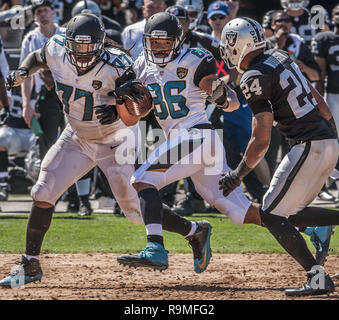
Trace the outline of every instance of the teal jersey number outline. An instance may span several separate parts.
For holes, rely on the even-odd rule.
[[[204,54],[209,54],[211,53],[207,50],[203,48],[194,48],[196,49],[191,49],[191,53],[199,58],[202,58],[206,55]]]
[[[154,114],[161,120],[166,120],[169,114],[173,119],[176,119],[184,117],[189,113],[189,109],[186,105],[186,98],[178,94],[186,88],[186,81],[168,81],[163,87],[163,91],[159,84],[155,83],[147,85],[149,91],[154,91],[155,95],[153,98],[154,105],[160,105],[160,112],[156,107],[154,110]],[[177,95],[172,95],[172,90],[175,89],[179,92]],[[177,104],[179,108],[177,111],[175,108],[175,104]]]
[[[66,35],[62,34],[61,36],[63,37],[63,41],[62,42],[58,39],[55,37],[53,37],[53,40],[57,43],[62,46],[64,46],[66,41]]]
[[[75,91],[74,97],[74,101],[79,99],[83,97],[85,97],[85,106],[84,110],[83,121],[90,121],[92,120],[93,110],[93,106],[94,102],[92,93],[87,91],[76,88]],[[62,103],[64,104],[66,113],[69,114],[69,101],[73,92],[74,87],[60,83],[56,80],[56,90],[58,91],[62,91]]]

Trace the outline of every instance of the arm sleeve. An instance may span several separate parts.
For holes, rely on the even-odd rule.
[[[272,88],[272,77],[267,75],[263,75],[255,70],[251,70],[248,74],[245,73],[241,81],[240,86],[245,97],[254,115],[261,112],[273,112],[272,107],[270,100]]]
[[[214,57],[210,55],[209,55],[202,60],[198,66],[194,75],[193,81],[196,86],[199,86],[201,79],[208,75],[217,73],[216,61]]]

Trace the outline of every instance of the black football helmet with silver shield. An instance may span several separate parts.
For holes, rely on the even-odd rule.
[[[170,62],[174,60],[180,53],[182,46],[183,29],[177,17],[167,12],[160,12],[150,17],[146,22],[144,30],[143,41],[143,46],[146,60],[159,65],[165,65]],[[154,52],[151,47],[151,40],[173,40],[173,44],[169,54],[165,57],[161,58],[155,56]]]
[[[104,52],[105,28],[100,18],[93,14],[89,13],[82,13],[75,16],[68,22],[66,30],[66,41],[65,46],[67,55],[71,64],[75,66],[79,72],[86,72],[97,64]]]

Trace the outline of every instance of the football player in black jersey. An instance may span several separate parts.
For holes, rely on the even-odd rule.
[[[317,33],[321,31],[325,31],[329,30],[330,20],[327,11],[322,7],[324,17],[323,26],[316,26],[312,25],[311,21],[314,15],[320,12],[316,10],[313,12],[307,9],[310,1],[308,0],[281,0],[281,6],[288,14],[292,18],[293,26],[290,32],[300,35],[304,39],[306,44],[309,46],[311,45],[311,41],[313,37]],[[319,8],[322,6],[316,6]]]
[[[321,69],[321,76],[320,81],[316,82],[316,87],[320,94],[324,96],[338,129],[339,123],[339,86],[338,82],[339,76],[339,62],[338,58],[339,52],[339,3],[332,9],[332,22],[335,30],[318,33],[312,40],[312,51],[315,57],[315,59]],[[336,181],[336,186],[339,191],[339,162],[338,162],[334,171],[329,176]],[[332,230],[328,230],[330,233]]]
[[[286,52],[276,49],[265,51],[265,42],[264,31],[259,23],[249,18],[239,18],[231,21],[225,26],[222,36],[223,50],[223,58],[230,68],[236,68],[242,75],[241,88],[253,113],[252,136],[241,162],[237,168],[224,174],[219,183],[226,196],[239,186],[243,178],[255,167],[265,154],[269,146],[272,127],[275,121],[277,127],[291,142],[291,150],[282,160],[274,175],[269,188],[264,197],[260,212],[262,222],[281,245],[307,272],[307,282],[300,288],[285,290],[286,295],[303,295],[326,294],[334,291],[334,283],[317,262],[309,250],[305,241],[295,227],[339,225],[339,214],[332,210],[308,206],[314,199],[336,164],[339,153],[339,146],[333,117],[322,97],[305,78],[298,67]],[[315,285],[315,281],[320,275],[322,280],[320,285]]]
[[[313,38],[312,45],[312,51],[315,56],[315,60],[319,65],[321,69],[321,77],[320,81],[316,83],[316,87],[320,93],[320,94],[325,95],[326,101],[331,111],[337,126],[339,125],[339,81],[338,83],[339,75],[339,61],[338,57],[339,53],[339,4],[337,4],[332,11],[332,20],[334,26],[334,30],[320,33]]]

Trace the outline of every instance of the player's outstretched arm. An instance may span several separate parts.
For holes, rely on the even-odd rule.
[[[17,70],[11,72],[8,76],[6,80],[6,82],[7,88],[16,87],[22,84],[28,77],[32,75],[40,69],[48,69],[48,68],[47,64],[42,61],[41,54],[41,49],[39,49],[29,54],[22,62]]]
[[[250,173],[250,171],[254,169],[264,156],[268,149],[270,143],[272,124],[273,126],[273,113],[267,112],[261,112],[253,115],[252,126],[252,135],[242,160],[236,169],[227,172],[223,174],[219,182],[219,189],[223,190],[223,195],[228,196],[233,190],[239,186],[246,175]]]
[[[230,112],[235,110],[239,108],[240,103],[235,92],[231,89],[221,80],[214,74],[210,74],[201,79],[200,84],[199,82],[199,87],[208,94],[207,99],[209,101],[225,111]]]

